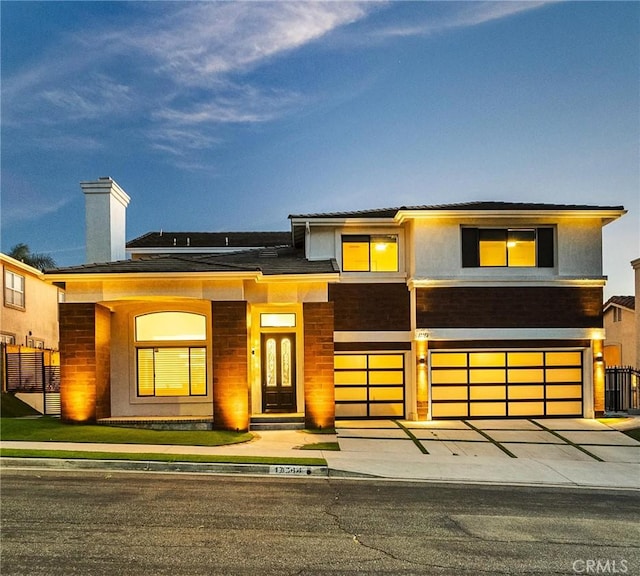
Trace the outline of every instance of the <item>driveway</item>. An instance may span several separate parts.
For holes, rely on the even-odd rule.
[[[338,421],[336,425],[337,438],[342,452],[366,452],[421,453],[426,456],[445,457],[465,456],[470,457],[489,457],[501,459],[528,458],[556,460],[640,463],[640,443],[621,432],[596,420],[586,419],[530,419],[524,420],[453,420],[422,422],[381,420],[375,421]]]
[[[596,420],[582,419],[532,419],[528,420],[474,420],[419,422],[382,420],[376,421],[338,421],[336,428],[340,451],[323,453],[334,476],[344,473],[409,480],[502,484],[545,485],[640,489],[640,443],[619,431]]]

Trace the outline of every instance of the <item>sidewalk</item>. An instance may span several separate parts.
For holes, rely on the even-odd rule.
[[[328,467],[255,465],[154,463],[150,462],[45,460],[3,458],[2,466],[53,466],[174,471],[346,477],[367,477],[417,481],[614,488],[640,490],[640,443],[616,430],[640,425],[640,418],[610,425],[583,419],[551,420],[446,421],[419,423],[410,422],[370,421],[339,422],[335,434],[314,435],[298,431],[262,431],[252,442],[216,447],[188,446],[30,442],[1,442],[3,448],[135,453],[190,454],[245,457],[324,458]],[[341,451],[299,450],[303,444],[339,441]]]

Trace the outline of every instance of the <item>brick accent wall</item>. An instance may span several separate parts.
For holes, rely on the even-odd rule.
[[[246,431],[249,426],[248,351],[247,303],[243,301],[232,301],[228,302],[212,302],[213,366],[213,399],[214,429]]]
[[[110,416],[110,310],[98,304],[88,303],[61,303],[59,307],[61,382],[60,386],[61,402],[61,417],[64,421],[81,423],[86,422],[93,422],[97,419]]]
[[[334,323],[334,305],[330,302],[324,303],[303,303],[304,329],[304,385],[305,407],[305,426],[310,429],[331,428],[335,425],[334,363],[334,345],[333,341]]]
[[[416,320],[418,328],[598,328],[603,326],[602,302],[603,292],[601,288],[555,287],[449,287],[447,288],[421,288],[416,290]]]
[[[406,284],[329,284],[329,299],[334,305],[336,331],[403,331],[411,329],[410,295]]]

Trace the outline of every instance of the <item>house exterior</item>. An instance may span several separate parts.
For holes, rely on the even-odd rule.
[[[604,305],[603,312],[605,332],[604,353],[605,362],[607,366],[624,366],[637,367],[637,337],[635,300],[634,296],[612,296]]]
[[[402,418],[418,420],[445,418],[590,417],[604,410],[603,316],[602,227],[625,214],[623,207],[489,202],[416,206],[352,212],[290,215],[289,243],[270,245],[259,233],[245,246],[233,246],[232,233],[225,233],[223,246],[194,246],[194,233],[166,236],[144,255],[134,240],[128,245],[132,260],[90,263],[47,273],[47,281],[65,287],[67,301],[60,306],[62,417],[80,423],[105,418],[190,416],[212,418],[215,429],[247,430],[254,416],[277,413],[302,415],[307,428],[333,427],[336,418]],[[82,186],[120,195],[113,180],[103,179]]]
[[[44,280],[45,276],[41,271],[0,252],[0,264],[3,282],[3,297],[0,309],[0,369],[3,392],[10,391],[41,412],[53,414],[59,412],[58,393],[58,346],[59,342],[58,303],[61,298],[60,290]]]

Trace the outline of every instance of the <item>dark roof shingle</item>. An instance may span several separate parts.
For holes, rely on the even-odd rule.
[[[239,272],[260,272],[264,275],[293,274],[319,274],[334,273],[339,271],[337,263],[332,259],[313,261],[306,260],[302,251],[286,247],[264,250],[251,250],[220,254],[192,254],[149,256],[133,260],[125,260],[113,262],[89,264],[53,269],[46,272],[50,274],[69,274],[73,275],[94,274],[181,273]]]
[[[485,211],[559,211],[572,210],[579,211],[624,210],[624,206],[602,206],[567,204],[527,203],[492,201],[476,201],[472,202],[445,204],[409,206],[403,206],[395,208],[387,208],[367,210],[323,213],[299,214],[290,214],[289,219],[312,218],[393,218],[400,211],[466,211],[470,210]]]
[[[605,303],[604,308],[605,309],[614,305],[626,308],[631,310],[635,310],[635,296],[613,296]]]
[[[127,248],[168,248],[179,247],[210,248],[233,247],[238,248],[287,246],[291,244],[291,231],[281,232],[180,232],[152,231],[127,242]]]

